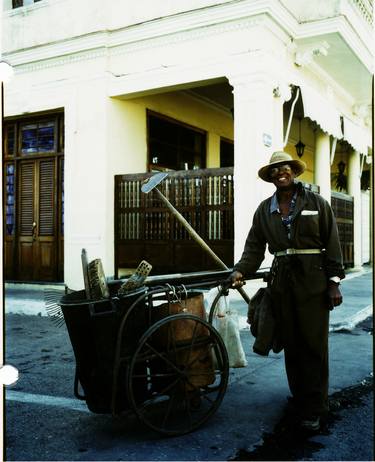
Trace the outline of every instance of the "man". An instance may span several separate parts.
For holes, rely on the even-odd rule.
[[[284,348],[286,372],[293,402],[297,408],[302,428],[315,431],[319,429],[321,418],[328,412],[328,346],[329,310],[342,303],[342,296],[339,289],[340,280],[345,277],[336,222],[330,204],[319,195],[308,190],[294,180],[306,169],[306,164],[300,160],[293,160],[289,154],[279,151],[272,155],[269,164],[260,169],[258,174],[261,179],[274,184],[277,189],[273,196],[263,201],[256,210],[241,258],[235,266],[230,278],[233,287],[240,287],[248,274],[257,271],[263,259],[267,243],[270,252],[275,257],[272,264],[269,285],[275,314]]]

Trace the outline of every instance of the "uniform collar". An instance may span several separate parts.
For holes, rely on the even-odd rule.
[[[270,214],[277,212],[279,212],[279,206],[276,194],[276,192],[272,195],[271,199],[270,208]]]
[[[276,190],[275,193],[272,195],[270,205],[270,214],[277,212],[280,213],[278,200],[277,197]],[[296,200],[299,190],[298,185],[292,197],[292,201],[296,201]]]

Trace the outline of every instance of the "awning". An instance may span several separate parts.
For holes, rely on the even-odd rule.
[[[363,128],[353,122],[345,116],[343,116],[344,133],[343,138],[356,150],[360,153],[367,155],[368,151],[368,147],[371,146],[371,138],[369,133]]]
[[[321,128],[325,132],[339,139],[343,138],[343,134],[341,128],[340,114],[330,101],[321,96],[318,91],[305,84],[299,84],[301,90],[304,110],[304,116],[314,120]]]

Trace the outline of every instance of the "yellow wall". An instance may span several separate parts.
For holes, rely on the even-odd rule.
[[[109,164],[112,171],[112,175],[118,174],[135,173],[145,172],[147,168],[147,149],[146,116],[145,108],[132,100],[120,100],[112,98],[108,103],[107,121],[108,131],[108,137],[107,141],[108,145],[107,154],[109,157]]]
[[[307,166],[305,172],[299,177],[303,182],[310,183],[314,183],[314,161],[315,139],[314,132],[312,128],[311,123],[308,119],[301,120],[301,140],[305,145],[304,155],[301,159]],[[299,159],[296,153],[295,145],[299,139],[299,119],[293,118],[287,144],[284,150],[288,153],[295,159]],[[287,127],[287,120],[284,120],[284,127]]]
[[[331,188],[333,191],[337,191],[341,192],[346,193],[346,190],[338,190],[336,186],[336,183],[335,176],[338,172],[338,164],[341,160],[345,163],[346,167],[343,174],[347,175],[348,173],[348,155],[347,148],[342,146],[338,143],[336,149],[334,158],[333,162],[331,166]]]
[[[113,149],[118,151],[117,158],[123,166],[123,173],[132,173],[145,171],[147,167],[147,144],[146,111],[148,109],[201,129],[207,131],[207,143],[206,150],[207,154],[206,163],[208,168],[220,166],[220,137],[233,140],[233,122],[231,114],[218,110],[188,94],[180,91],[146,96],[125,101],[113,99],[111,123],[115,125],[113,144]],[[117,145],[120,138],[121,148]],[[131,155],[129,160],[129,152]]]

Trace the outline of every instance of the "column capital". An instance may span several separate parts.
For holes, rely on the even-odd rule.
[[[234,92],[242,90],[250,90],[258,88],[272,88],[272,83],[269,76],[265,71],[243,71],[241,72],[237,72],[231,73],[227,75],[230,85],[232,85],[234,89]]]
[[[230,59],[230,64],[227,68],[226,76],[233,88],[234,95],[246,100],[253,100],[265,98],[274,98],[280,102],[283,103],[291,98],[290,77],[287,64],[282,51],[278,52],[274,50],[260,49],[250,49],[245,53],[235,56]]]
[[[247,95],[251,99],[258,97],[271,96],[279,100],[283,103],[291,98],[292,94],[291,85],[284,80],[271,75],[263,70],[261,71],[247,72],[235,73],[227,75],[230,84],[233,88],[233,94],[246,98]]]

